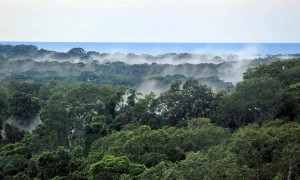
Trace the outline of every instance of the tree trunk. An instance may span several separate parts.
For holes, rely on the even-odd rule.
[[[292,169],[292,165],[290,161],[289,165],[289,169],[288,173],[287,180],[291,180]]]

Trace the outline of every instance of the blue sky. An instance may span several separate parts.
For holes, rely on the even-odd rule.
[[[111,53],[120,52],[125,53],[148,54],[179,53],[190,53],[211,54],[218,55],[231,54],[235,54],[246,57],[258,55],[275,54],[291,54],[300,53],[300,43],[104,43],[62,42],[0,42],[0,44],[12,44],[10,45],[28,44],[35,45],[40,48],[57,51],[66,52],[72,48],[77,47],[81,47],[88,51],[96,51],[102,53]]]
[[[0,31],[0,41],[70,42],[205,42],[236,42],[247,43],[300,42],[300,20],[299,16],[300,0],[21,0],[1,0],[0,5],[0,16],[1,20]]]

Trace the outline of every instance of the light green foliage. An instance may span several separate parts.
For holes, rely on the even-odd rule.
[[[149,167],[153,166],[164,160],[168,160],[176,162],[185,158],[185,153],[191,151],[196,151],[208,149],[210,147],[218,144],[225,140],[229,135],[229,131],[213,125],[206,119],[196,119],[191,122],[190,127],[181,129],[173,128],[164,128],[156,130],[152,130],[147,126],[142,126],[135,130],[131,131],[123,131],[114,133],[106,137],[100,139],[93,144],[91,156],[89,157],[92,161],[95,160],[95,154],[98,154],[100,157],[107,153],[113,155],[118,156],[127,155],[132,162],[142,163]]]
[[[140,175],[140,179],[233,179],[298,179],[300,175],[299,174],[300,150],[299,146],[300,126],[298,123],[287,123],[277,120],[272,122],[266,123],[261,127],[256,124],[245,127],[240,129],[225,143],[212,147],[207,151],[190,152],[185,159],[177,163],[161,163],[154,167],[148,169]]]
[[[13,180],[31,180],[31,178],[23,172],[21,172],[19,173],[13,177]]]
[[[247,179],[251,178],[249,169],[239,164],[235,155],[227,150],[223,146],[218,146],[214,148],[211,148],[208,152],[204,153],[200,152],[194,153],[189,153],[186,159],[178,163],[178,165],[171,169],[169,173],[164,173],[170,176],[171,175],[179,179],[228,179],[232,180],[239,179]]]
[[[94,180],[102,179],[115,180],[120,179],[120,178],[122,174],[126,174],[131,175],[131,177],[135,176],[141,173],[145,170],[145,166],[140,164],[131,163],[127,156],[122,156],[118,157],[110,156],[104,156],[104,158],[100,161],[96,163],[91,165],[89,171],[89,179]]]
[[[299,165],[300,159],[300,148],[299,144],[300,134],[300,125],[297,123],[289,123],[285,124],[281,121],[276,121],[265,124],[261,127],[255,124],[254,125],[250,125],[240,130],[233,135],[232,139],[229,144],[231,150],[237,157],[240,164],[247,165],[250,169],[254,171],[256,177],[263,179],[270,179],[276,176],[277,173],[282,173],[286,178],[288,175],[288,171],[291,170],[291,176],[299,179],[300,173]]]
[[[296,80],[296,82],[299,81],[299,71],[300,63],[299,59],[295,58],[296,59],[292,59],[283,61],[276,61],[270,64],[267,64],[259,66],[255,68],[249,68],[244,74],[244,79],[249,79],[253,78],[266,77],[273,78],[278,80],[286,85],[293,84]]]
[[[149,180],[162,180],[171,179],[175,179],[175,177],[171,174],[173,169],[177,166],[173,163],[166,162],[162,161],[157,165],[148,169],[146,169],[143,173],[138,176],[140,178],[138,179]]]
[[[87,176],[88,176],[86,172],[80,171],[74,171],[76,172],[69,173],[66,179],[79,180],[87,180],[88,179]]]

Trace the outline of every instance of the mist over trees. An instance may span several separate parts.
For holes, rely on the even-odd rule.
[[[131,53],[127,54],[117,53],[113,54],[90,51],[86,52],[83,48],[73,48],[66,52],[58,52],[39,49],[35,46],[29,45],[18,45],[14,46],[8,45],[0,45],[0,81],[27,81],[44,83],[53,80],[66,83],[87,82],[95,84],[101,84],[122,85],[134,88],[144,92],[141,93],[147,94],[152,91],[159,93],[169,88],[171,83],[177,80],[186,80],[191,77],[197,78],[200,83],[210,86],[214,91],[225,90],[229,91],[233,89],[234,85],[242,80],[243,73],[250,67],[255,67],[262,64],[268,64],[275,61],[280,60],[281,56],[277,55],[271,56],[259,57],[255,59],[242,59],[236,55],[228,55],[218,56],[210,54],[174,53],[169,53],[155,56],[144,54],[138,55]],[[297,57],[298,55],[287,55],[290,57]]]
[[[35,58],[51,52],[44,50],[39,50],[33,46],[6,46],[0,45],[0,71],[1,75],[0,88],[0,120],[1,124],[0,161],[0,179],[300,179],[300,173],[300,118],[300,75],[300,58],[280,60],[276,57],[249,60],[243,78],[235,86],[231,83],[220,80],[223,70],[230,70],[235,62],[229,62],[197,64],[136,64],[132,65],[121,62],[101,63],[97,62],[81,62],[37,61]],[[75,48],[66,53],[57,53],[62,57],[84,57],[97,52],[86,52],[80,48]],[[146,89],[151,90],[151,87],[162,89],[156,93],[147,93]],[[34,59],[23,60],[21,54]],[[188,54],[177,56],[182,58],[193,56]],[[136,56],[130,53],[126,56]]]

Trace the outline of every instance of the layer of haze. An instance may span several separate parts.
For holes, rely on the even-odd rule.
[[[300,4],[300,0],[181,0],[106,0],[0,0],[0,16],[1,20],[0,31],[0,41],[28,41],[85,42],[300,42],[300,21],[299,14]]]

